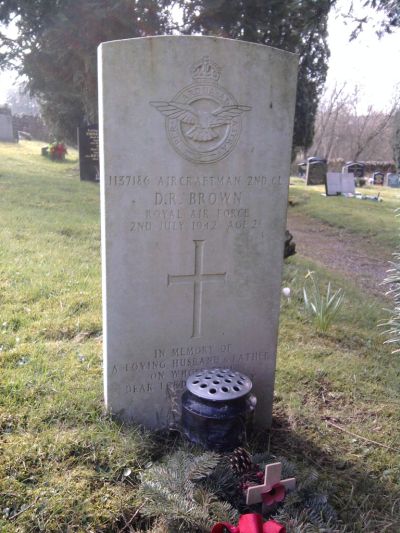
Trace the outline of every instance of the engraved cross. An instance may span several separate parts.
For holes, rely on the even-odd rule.
[[[222,273],[204,273],[203,269],[204,253],[204,249],[205,241],[201,240],[194,240],[195,249],[194,266],[194,274],[184,275],[172,275],[168,274],[167,286],[176,283],[192,283],[194,288],[193,305],[193,319],[192,338],[201,337],[202,321],[202,309],[203,287],[203,283],[225,281],[226,279],[226,272]]]

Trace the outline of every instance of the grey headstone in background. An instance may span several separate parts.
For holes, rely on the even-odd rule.
[[[102,222],[105,395],[107,408],[124,420],[140,422],[151,428],[163,427],[171,421],[171,414],[180,403],[180,394],[187,377],[197,369],[221,366],[244,372],[254,380],[254,391],[258,398],[256,417],[261,425],[268,426],[271,420],[284,241],[297,70],[297,56],[265,46],[213,37],[167,37],[145,38],[103,43],[99,49],[100,143]]]
[[[387,173],[387,186],[394,188],[396,188],[400,187],[400,176],[396,174],[392,173]]]
[[[317,158],[311,158],[307,161],[306,174],[306,185],[324,185],[326,181],[327,168],[327,164],[326,160]]]
[[[14,137],[12,119],[11,109],[7,107],[0,107],[0,141],[5,142],[12,142],[15,140]]]

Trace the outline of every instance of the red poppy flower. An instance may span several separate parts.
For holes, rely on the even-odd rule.
[[[265,505],[270,506],[275,503],[277,503],[283,501],[285,496],[285,486],[280,483],[276,483],[269,491],[262,494],[262,501]]]

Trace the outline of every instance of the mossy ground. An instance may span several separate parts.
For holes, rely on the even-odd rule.
[[[140,504],[135,497],[138,474],[148,461],[169,453],[181,443],[164,445],[157,435],[119,425],[104,414],[102,395],[102,346],[99,207],[99,186],[79,181],[76,152],[70,149],[66,162],[52,162],[40,157],[40,143],[22,142],[17,145],[0,144],[0,370],[0,532],[121,532]],[[292,288],[292,301],[282,300],[273,431],[269,438],[257,434],[250,445],[255,449],[268,448],[304,467],[315,466],[332,487],[329,496],[348,532],[400,531],[400,431],[400,363],[398,355],[392,355],[377,325],[383,314],[384,301],[361,292],[348,280],[320,269],[300,256],[287,260],[283,284]],[[355,200],[349,212],[342,212],[349,204],[334,198],[329,214],[318,192],[295,188],[290,191],[302,200],[296,208],[334,224],[345,222],[356,232],[364,232],[394,248],[398,234],[393,212],[400,192],[384,189],[385,202],[375,204]],[[342,287],[347,295],[342,313],[326,334],[322,335],[304,312],[300,294],[308,270],[315,271],[323,288],[330,280],[335,288]]]

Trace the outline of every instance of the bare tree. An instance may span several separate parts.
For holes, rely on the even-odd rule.
[[[395,161],[396,165],[397,171],[400,172],[400,109],[398,109],[394,117],[393,124],[392,143],[393,157]]]
[[[325,92],[322,98],[319,108],[316,121],[314,140],[312,148],[313,153],[320,155],[327,159],[330,159],[337,139],[339,120],[342,115],[346,110],[348,102],[348,97],[345,92],[346,83],[339,87],[336,85],[329,95]]]
[[[312,148],[313,155],[323,156],[327,159],[343,158],[345,160],[387,160],[392,159],[391,140],[395,114],[400,104],[400,91],[397,92],[389,109],[385,112],[377,111],[370,105],[367,110],[360,111],[360,91],[356,88],[352,94],[346,93],[346,86],[344,85],[338,88],[337,86],[330,92],[323,96],[316,120],[316,132]]]
[[[351,159],[355,161],[359,159],[362,155],[366,156],[372,149],[375,141],[380,138],[385,137],[387,141],[386,149],[389,150],[389,140],[390,134],[393,124],[393,119],[399,104],[399,95],[396,95],[390,107],[386,113],[374,110],[372,106],[368,107],[367,111],[361,114],[358,111],[358,92],[352,102],[352,114],[354,118],[353,122],[354,127],[350,128],[351,138],[352,154]]]
[[[7,104],[11,107],[13,114],[23,114],[36,116],[40,115],[40,108],[38,103],[35,98],[31,97],[24,88],[23,83],[18,85],[14,86],[8,90],[6,100]]]

